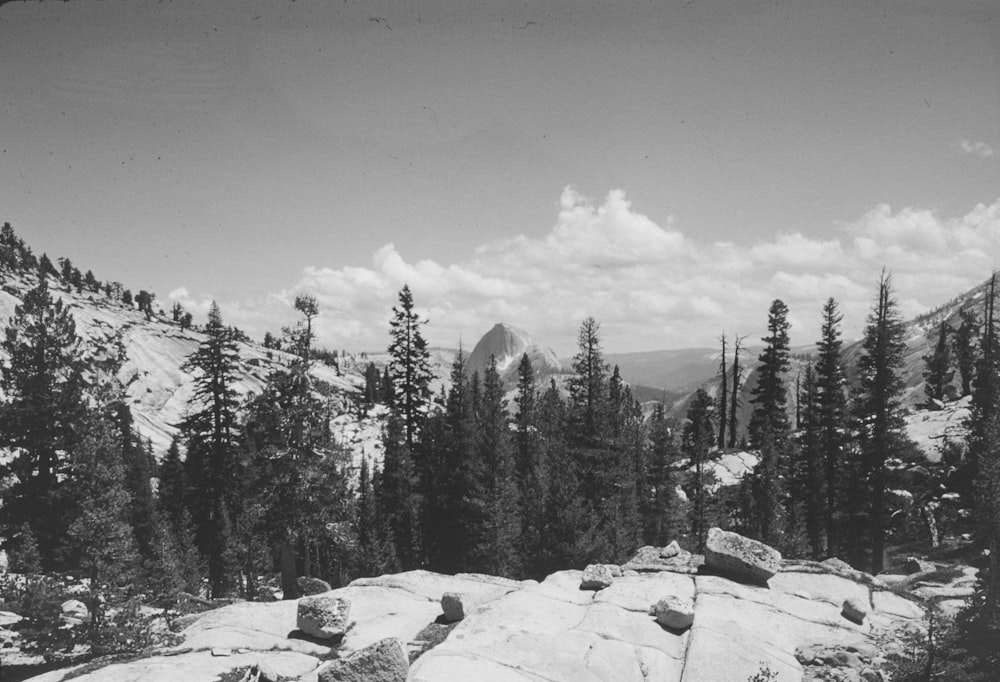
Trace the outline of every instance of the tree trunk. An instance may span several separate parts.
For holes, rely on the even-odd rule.
[[[297,580],[296,561],[294,546],[287,540],[281,544],[280,554],[281,581],[283,593],[283,599],[296,599],[299,595]]]

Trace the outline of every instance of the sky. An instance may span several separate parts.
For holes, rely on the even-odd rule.
[[[293,321],[295,295],[310,294],[320,302],[319,342],[333,349],[384,349],[391,310],[404,283],[410,286],[432,345],[470,346],[499,320],[522,328],[562,356],[573,354],[578,326],[589,315],[600,321],[605,350],[619,352],[715,345],[720,332],[761,337],[770,300],[781,297],[791,309],[793,345],[817,340],[821,305],[831,295],[841,303],[846,336],[860,335],[883,267],[891,271],[903,314],[918,315],[982,281],[1000,264],[1000,7],[992,0],[876,2],[664,2],[560,0],[533,2],[302,0],[73,0],[69,2],[7,2],[0,11],[0,215],[34,248],[132,288],[152,290],[167,308],[174,299],[199,316],[217,299],[227,320],[259,338]]]

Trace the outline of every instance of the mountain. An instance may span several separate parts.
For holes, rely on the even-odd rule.
[[[193,395],[194,377],[181,368],[206,336],[195,328],[183,329],[158,308],[149,318],[135,308],[103,294],[85,290],[81,292],[51,276],[47,284],[53,298],[62,300],[72,314],[81,343],[80,358],[86,367],[85,378],[90,383],[96,382],[101,374],[112,371],[122,386],[138,433],[150,441],[155,455],[162,456],[177,433]],[[240,396],[261,391],[272,371],[287,367],[295,357],[291,354],[263,347],[247,338],[238,343],[239,358],[234,387]],[[348,355],[342,360],[340,369],[317,363],[311,373],[330,387],[329,401],[336,417],[351,412],[355,397],[363,386],[363,366]],[[0,274],[0,329],[5,327],[27,291],[38,285],[36,273],[3,269]],[[381,447],[379,437],[381,422],[375,413],[356,419],[350,429],[341,429],[337,439],[352,452],[358,461],[361,454],[377,454]],[[7,360],[0,349],[0,360]]]
[[[492,356],[496,358],[497,366],[504,384],[509,387],[516,384],[518,367],[522,356],[527,354],[535,373],[536,382],[550,375],[562,373],[562,366],[552,349],[537,344],[527,332],[504,323],[497,323],[476,344],[467,361],[467,370],[470,375],[477,371],[482,378]]]

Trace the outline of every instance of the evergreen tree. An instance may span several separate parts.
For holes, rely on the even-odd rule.
[[[419,520],[421,505],[418,489],[418,479],[411,451],[406,439],[405,426],[401,418],[391,412],[383,435],[384,453],[384,462],[377,491],[378,502],[385,515],[385,520],[390,532],[395,556],[403,570],[415,569],[422,561],[422,552]]]
[[[967,396],[972,394],[972,385],[977,357],[976,343],[979,335],[979,319],[974,309],[960,310],[960,323],[953,337],[954,352],[961,381],[961,396]]]
[[[933,352],[923,358],[926,368],[924,373],[925,385],[925,394],[928,399],[942,402],[946,399],[949,386],[955,372],[951,367],[950,346],[948,342],[949,329],[946,322],[942,320],[939,326],[938,340]]]
[[[59,273],[45,252],[43,252],[38,263],[38,273],[40,279],[44,279],[48,276],[59,277]]]
[[[606,408],[609,366],[604,360],[599,334],[600,325],[594,318],[589,317],[582,322],[578,337],[578,352],[574,357],[572,365],[573,375],[568,382],[570,415],[570,420],[574,428],[575,436],[583,442],[592,445],[599,441],[605,427]]]
[[[392,340],[388,350],[391,359],[388,368],[393,394],[392,406],[401,420],[407,448],[413,452],[430,400],[430,383],[432,376],[429,365],[429,353],[421,329],[424,323],[415,312],[413,300],[409,287],[404,285],[399,295],[399,305],[393,308],[393,318],[390,323],[390,335]]]
[[[747,338],[736,335],[734,339],[734,346],[733,361],[731,373],[732,381],[732,389],[730,393],[728,426],[729,432],[727,446],[735,449],[737,442],[738,418],[738,412],[742,404],[740,397],[740,391],[742,387],[742,367],[740,363],[740,358],[742,350],[742,342]]]
[[[726,447],[726,437],[728,421],[728,395],[729,385],[727,371],[726,344],[727,346],[725,333],[723,333],[720,339],[721,345],[721,354],[719,372],[719,384],[718,413],[719,417],[717,446],[720,450]]]
[[[692,503],[690,525],[697,552],[703,552],[708,529],[707,524],[707,487],[709,483],[706,479],[705,464],[714,439],[714,427],[712,421],[713,399],[702,389],[698,389],[688,408],[683,435],[683,452],[689,460],[693,473],[690,485]]]
[[[682,533],[684,524],[680,518],[680,501],[676,492],[679,481],[676,470],[679,455],[675,444],[671,426],[662,403],[658,403],[651,418],[649,433],[649,452],[647,458],[649,463],[648,484],[649,495],[645,514],[645,541],[650,545],[663,546]]]
[[[122,292],[121,299],[122,303],[126,306],[131,307],[134,305],[133,296],[131,290],[126,289]]]
[[[355,535],[357,539],[356,564],[356,573],[361,576],[376,576],[392,572],[397,569],[397,565],[392,543],[389,537],[389,531],[379,507],[375,483],[377,476],[371,476],[367,458],[363,458],[359,478],[357,497],[357,515],[355,525]]]
[[[904,387],[902,373],[905,350],[905,330],[893,293],[891,276],[883,271],[879,281],[877,301],[868,319],[863,342],[863,356],[858,360],[859,388],[855,401],[856,418],[861,461],[866,480],[869,499],[870,563],[873,575],[879,573],[884,566],[885,522],[886,461],[900,452],[905,440],[900,397]]]
[[[195,383],[192,410],[181,426],[187,441],[186,475],[191,487],[188,498],[191,512],[197,531],[198,546],[207,558],[211,591],[214,596],[223,596],[232,586],[235,549],[232,534],[232,519],[237,514],[240,500],[238,487],[234,484],[239,478],[238,443],[238,400],[234,385],[238,359],[238,351],[230,329],[223,324],[221,312],[217,304],[213,301],[205,329],[206,338],[181,366],[183,370],[193,373]]]
[[[799,486],[805,508],[806,533],[809,541],[811,555],[814,560],[821,560],[825,551],[825,522],[826,502],[824,487],[825,472],[821,444],[816,373],[812,364],[807,364],[805,372],[805,377],[800,390],[798,402],[801,406],[800,439],[800,450],[804,457],[804,479]]]
[[[520,541],[519,499],[507,415],[503,384],[498,371],[495,356],[491,356],[484,375],[477,442],[478,458],[481,464],[482,479],[477,487],[483,496],[484,520],[480,544],[476,552],[481,570],[488,573],[506,576],[520,575],[521,563],[517,551]]]
[[[785,520],[783,505],[785,498],[782,481],[789,463],[787,455],[787,441],[790,430],[787,412],[787,391],[783,377],[789,367],[788,308],[781,300],[777,299],[771,303],[768,315],[768,335],[764,337],[765,347],[759,358],[757,386],[752,390],[754,407],[749,426],[751,439],[760,452],[760,460],[752,477],[754,520],[760,539],[769,544],[775,545],[781,543]]]
[[[534,369],[527,355],[523,354],[518,367],[518,380],[515,401],[517,412],[515,418],[516,455],[515,464],[517,472],[520,498],[522,543],[519,549],[524,565],[525,572],[529,575],[536,575],[541,569],[539,562],[542,557],[548,472],[537,424],[538,414],[538,395],[536,390]]]
[[[647,474],[644,457],[644,442],[646,437],[641,409],[633,397],[630,389],[621,378],[619,367],[615,365],[608,386],[608,428],[609,440],[607,445],[610,467],[601,474],[607,479],[604,484],[602,517],[606,520],[607,528],[606,532],[607,556],[613,560],[623,560],[638,547],[641,534],[641,522],[639,512],[639,500],[646,485]]]
[[[846,425],[847,408],[845,390],[846,381],[842,364],[842,345],[840,325],[843,317],[835,300],[831,297],[825,303],[822,310],[821,338],[817,343],[818,356],[815,371],[815,406],[814,425],[818,432],[820,454],[824,470],[823,486],[825,493],[824,518],[827,552],[832,554],[839,546],[839,541],[837,524],[838,494],[842,484],[840,477],[843,454],[843,436]]]
[[[87,270],[83,279],[84,286],[90,291],[97,293],[100,291],[100,284],[91,270]]]
[[[759,358],[757,386],[752,390],[754,408],[749,427],[752,442],[758,446],[766,429],[769,433],[771,439],[777,444],[783,443],[790,430],[787,412],[787,390],[785,385],[784,376],[789,367],[788,307],[779,298],[772,302],[768,315],[768,335],[762,339],[766,345]]]
[[[2,366],[2,388],[7,400],[0,407],[0,435],[3,445],[13,451],[13,458],[0,467],[0,475],[14,477],[0,508],[0,530],[9,542],[25,523],[29,524],[46,570],[55,568],[57,545],[65,535],[67,519],[65,492],[66,476],[77,439],[78,425],[83,416],[81,368],[78,359],[78,341],[72,316],[61,300],[53,301],[43,277],[36,287],[28,291],[9,322],[1,345],[10,360]]]

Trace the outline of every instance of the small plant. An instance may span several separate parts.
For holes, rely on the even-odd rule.
[[[758,671],[746,681],[748,682],[777,682],[778,678],[778,673],[771,670],[766,662],[761,662]]]

